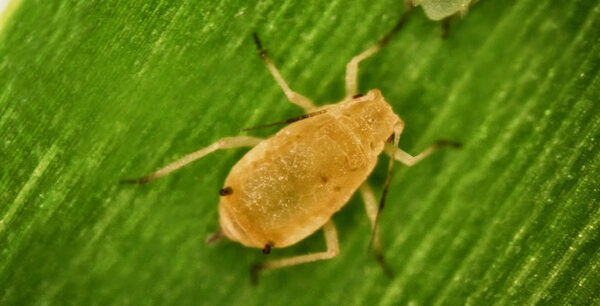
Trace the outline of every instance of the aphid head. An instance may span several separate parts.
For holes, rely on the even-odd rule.
[[[387,103],[379,90],[373,89],[363,95],[355,95],[352,100],[345,104],[342,112],[348,117],[353,118],[356,128],[355,132],[363,139],[367,140],[374,143],[379,143],[383,144],[394,131],[396,124],[400,119],[393,111],[390,105]]]

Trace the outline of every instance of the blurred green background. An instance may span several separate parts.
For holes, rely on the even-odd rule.
[[[463,150],[443,150],[411,169],[398,165],[380,225],[386,256],[397,277],[387,280],[367,249],[370,235],[368,219],[357,195],[334,219],[339,231],[341,254],[335,259],[264,273],[258,286],[250,286],[248,266],[266,258],[260,251],[229,242],[207,247],[203,239],[218,227],[217,192],[232,165],[248,150],[219,151],[166,178],[139,187],[116,184],[120,179],[140,176],[220,138],[239,134],[241,128],[297,116],[303,111],[288,103],[257,55],[250,34],[256,30],[291,87],[323,105],[342,98],[345,63],[384,35],[402,15],[403,1],[57,1],[23,0],[6,19],[0,39],[0,304],[83,304],[330,305],[579,304],[600,304],[600,75],[600,1],[481,0],[464,19],[453,22],[448,39],[442,41],[440,24],[427,20],[420,7],[385,49],[361,65],[360,90],[379,88],[407,124],[400,147],[415,154],[440,137],[464,142]],[[298,245],[273,251],[269,258],[278,258],[325,249],[321,231]],[[384,161],[370,179],[379,194],[386,175]],[[249,133],[262,137],[276,132],[276,128]]]

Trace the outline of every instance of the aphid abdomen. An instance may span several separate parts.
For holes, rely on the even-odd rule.
[[[459,13],[464,14],[473,0],[412,0],[413,4],[422,6],[426,14],[430,19],[435,20],[441,20],[448,17]]]
[[[242,158],[232,169],[224,185],[232,188],[233,194],[222,197],[220,205],[221,224],[226,236],[245,245],[263,248],[267,242],[273,242],[274,247],[283,247],[296,243],[323,226],[333,214],[343,207],[373,169],[377,159],[377,154],[368,154],[369,150],[358,138],[331,114],[327,113],[289,125],[274,136],[258,145]]]

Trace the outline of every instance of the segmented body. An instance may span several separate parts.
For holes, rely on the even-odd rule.
[[[245,155],[231,170],[224,185],[232,190],[231,194],[221,197],[219,208],[221,228],[225,236],[248,246],[263,248],[267,243],[276,247],[289,246],[303,239],[323,226],[335,212],[342,208],[375,167],[377,158],[400,119],[393,112],[378,90],[372,90],[365,96],[327,107],[326,113],[296,122],[284,128],[272,137],[260,143]]]
[[[475,0],[411,0],[414,6],[421,5],[426,14],[430,19],[435,20],[440,20],[459,13],[463,15],[467,12],[468,8]]]

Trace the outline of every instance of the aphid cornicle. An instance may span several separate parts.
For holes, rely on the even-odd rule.
[[[263,48],[256,33],[254,39],[261,57],[290,102],[303,108],[308,114],[282,123],[291,123],[266,140],[248,136],[224,138],[209,146],[186,156],[162,169],[138,179],[126,182],[144,183],[165,175],[216,150],[250,146],[251,150],[233,166],[219,194],[221,199],[219,204],[220,230],[210,237],[209,242],[224,237],[250,247],[260,248],[266,255],[274,248],[281,248],[293,245],[323,227],[327,245],[327,251],[264,262],[255,266],[253,272],[335,257],[339,251],[337,233],[331,217],[346,204],[354,193],[360,190],[373,230],[372,243],[378,259],[388,273],[383,258],[376,227],[378,212],[382,209],[393,165],[395,160],[410,166],[420,161],[438,147],[444,145],[457,145],[457,143],[440,141],[414,157],[396,147],[405,125],[376,88],[363,95],[358,94],[357,85],[358,63],[377,52],[401,26],[406,21],[405,14],[396,27],[375,45],[352,59],[346,67],[346,96],[340,103],[317,107],[307,98],[291,90]],[[376,164],[378,155],[384,152],[391,156],[387,180],[382,199],[378,204],[371,188],[366,180]]]

